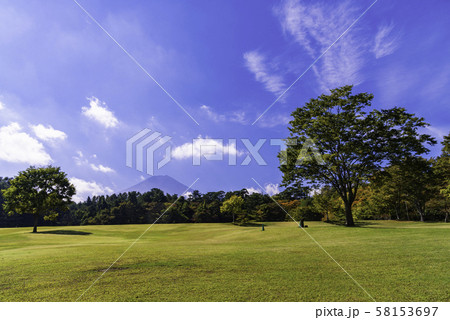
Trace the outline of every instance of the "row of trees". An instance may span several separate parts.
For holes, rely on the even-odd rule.
[[[344,86],[310,101],[292,113],[293,120],[289,124],[290,137],[287,142],[287,149],[279,154],[285,191],[273,198],[256,193],[250,195],[245,189],[233,192],[209,192],[205,194],[195,191],[188,198],[165,194],[157,188],[143,194],[134,192],[89,198],[83,203],[75,204],[70,202],[75,190],[59,167],[30,168],[22,172],[14,179],[0,179],[2,209],[0,213],[0,226],[21,225],[28,222],[19,218],[17,214],[28,213],[34,214],[34,232],[40,216],[60,224],[122,224],[133,223],[232,222],[244,224],[254,221],[283,221],[289,216],[299,219],[345,220],[347,226],[354,226],[354,218],[365,219],[389,219],[448,220],[450,188],[450,135],[444,138],[442,153],[439,157],[429,159],[422,157],[429,152],[428,146],[436,144],[436,140],[429,135],[420,133],[428,124],[422,119],[399,107],[379,110],[371,108],[373,95],[368,93],[352,94],[352,86]],[[12,215],[13,219],[7,219],[5,214]],[[318,190],[311,196],[311,189]]]
[[[29,213],[36,219],[41,219],[40,221],[32,219],[30,215],[21,215],[20,208],[16,207],[17,202],[0,200],[3,205],[0,209],[0,227],[13,227],[34,225],[36,229],[37,222],[44,225],[78,225],[101,224],[144,224],[153,223],[156,219],[158,223],[180,223],[231,222],[242,225],[257,221],[286,221],[286,210],[297,217],[306,215],[310,220],[321,220],[321,215],[310,208],[311,199],[294,197],[288,190],[274,197],[283,208],[273,201],[270,196],[257,193],[250,194],[246,189],[225,193],[224,191],[210,192],[203,194],[196,190],[188,197],[166,194],[158,188],[142,194],[135,192],[89,197],[85,202],[68,204],[65,202],[60,203],[59,207],[38,211],[30,211],[37,206],[31,204]],[[0,188],[4,190],[3,195],[9,199],[12,194],[11,190],[18,190],[9,184],[15,184],[14,180],[2,178]],[[42,170],[60,170],[51,167],[38,169],[31,168],[19,174],[19,177],[28,175],[29,171]],[[63,203],[67,205],[64,209]]]
[[[89,197],[84,203],[71,203],[66,200],[60,202],[47,200],[36,204],[37,195],[32,208],[34,212],[25,207],[23,192],[18,196],[18,186],[15,181],[11,189],[11,179],[0,177],[0,189],[4,190],[0,196],[0,227],[34,226],[35,231],[38,223],[42,225],[134,224],[145,224],[152,223],[162,216],[157,223],[193,223],[232,222],[240,225],[264,221],[282,221],[296,219],[335,221],[345,221],[346,214],[345,204],[339,194],[330,186],[325,186],[313,192],[304,188],[302,190],[289,188],[274,197],[257,193],[250,194],[246,189],[230,192],[219,191],[202,194],[196,190],[188,197],[166,194],[157,188],[143,194],[135,192]],[[360,220],[371,219],[424,220],[448,220],[450,199],[448,189],[448,175],[450,167],[450,135],[444,138],[442,155],[434,159],[416,158],[413,163],[406,163],[387,167],[373,176],[369,183],[362,184],[352,206],[353,217]],[[61,174],[59,168],[39,168],[31,168],[21,173],[18,177],[35,175],[38,170]],[[45,187],[31,188],[28,193],[43,194]],[[16,200],[5,204],[4,196]],[[23,215],[19,213],[32,213],[32,215]],[[15,210],[7,214],[14,206]],[[73,191],[68,184],[68,191]]]

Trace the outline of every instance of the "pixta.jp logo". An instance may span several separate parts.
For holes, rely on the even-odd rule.
[[[139,171],[144,172],[144,159],[146,159],[146,164],[145,169],[147,174],[154,175],[154,160],[155,152],[173,138],[169,136],[164,136],[160,133],[155,131],[152,134],[150,129],[144,129],[126,141],[126,165]],[[158,161],[156,164],[158,169],[160,169],[170,161],[171,157],[171,149],[168,144],[165,149],[165,155],[162,160]]]

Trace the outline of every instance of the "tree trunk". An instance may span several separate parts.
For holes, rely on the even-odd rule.
[[[446,212],[445,216],[445,220],[444,220],[446,224],[448,222],[449,210],[448,206],[447,205],[447,200],[445,200],[445,212]]]
[[[401,202],[399,201],[401,201],[400,198],[400,193],[398,190],[398,197],[396,201],[396,219],[399,220],[400,220],[399,214]]]
[[[408,209],[407,202],[405,201],[406,214],[408,222],[410,219]]]
[[[352,204],[348,202],[346,202],[345,205],[345,210],[346,222],[346,226],[351,227],[355,226],[352,213]]]
[[[417,211],[419,214],[420,218],[420,222],[424,222],[424,215],[420,207],[418,205],[417,207]]]
[[[33,233],[37,233],[37,227],[39,216],[36,214],[34,218],[34,222]]]
[[[424,222],[425,206],[424,204],[423,206],[419,203],[416,204],[417,212],[419,213],[420,217],[420,221],[423,222]]]

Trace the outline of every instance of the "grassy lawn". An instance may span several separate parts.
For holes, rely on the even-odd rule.
[[[370,301],[369,297],[294,223],[267,223],[264,233],[257,227],[240,227],[229,224],[187,224],[155,225],[82,297],[81,301]],[[450,224],[384,221],[371,221],[358,228],[349,228],[318,222],[308,222],[308,232],[378,301],[450,301],[450,274],[449,270],[450,252]],[[18,228],[0,229],[0,301],[75,301],[149,225],[119,225],[114,226],[44,227],[38,229],[39,233],[33,235],[30,228]]]

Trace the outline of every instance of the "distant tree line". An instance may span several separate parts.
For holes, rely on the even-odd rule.
[[[163,223],[198,223],[231,222],[242,225],[262,221],[308,220],[345,221],[346,226],[354,226],[354,219],[386,219],[448,222],[450,207],[450,134],[443,139],[441,155],[434,158],[423,158],[429,151],[428,147],[436,144],[436,139],[420,132],[428,125],[423,118],[414,115],[399,107],[378,110],[371,107],[373,95],[368,93],[352,94],[353,86],[343,86],[313,99],[294,111],[288,129],[290,133],[286,149],[279,153],[280,169],[283,174],[283,185],[287,189],[272,197],[258,193],[250,193],[245,189],[229,192],[219,191],[202,194],[196,190],[186,197],[167,194],[157,188],[142,194],[135,192],[90,197],[82,203],[69,202],[75,190],[59,167],[30,168],[22,172],[14,179],[0,178],[0,188],[7,191],[0,193],[0,227],[33,226],[33,216],[20,213],[30,213],[42,221],[34,220],[35,230],[37,224],[44,225],[134,224]]]
[[[294,219],[333,221],[345,221],[345,205],[342,199],[334,189],[328,186],[313,190],[306,187],[290,186],[272,198],[268,195],[257,193],[250,194],[246,189],[228,192],[220,191],[201,194],[197,189],[186,197],[167,194],[156,188],[143,194],[135,192],[88,197],[86,201],[69,205],[68,210],[60,211],[54,221],[41,219],[38,225],[85,225],[108,224],[147,224],[152,223],[163,214],[157,223],[198,223],[233,222],[243,224],[265,221],[284,221]],[[417,157],[404,162],[386,167],[361,186],[352,208],[354,218],[361,220],[383,219],[429,221],[448,221],[450,209],[450,138],[450,134],[444,138],[441,156],[429,159]],[[16,227],[33,226],[34,220],[32,215],[7,214],[4,210],[2,193],[0,193],[0,227]],[[0,178],[0,190],[9,188],[11,179],[7,178]]]
[[[227,192],[221,191],[202,194],[197,190],[193,191],[188,197],[180,197],[176,195],[165,194],[162,190],[155,188],[145,193],[132,192],[102,196],[88,197],[86,201],[79,203],[72,203],[68,210],[60,212],[55,221],[41,220],[39,225],[82,225],[105,224],[147,224],[152,223],[164,213],[157,223],[199,223],[232,222],[243,224],[254,221],[286,221],[286,213],[267,195],[256,193],[250,194],[245,188],[239,191]],[[13,227],[32,226],[34,221],[31,215],[6,214],[1,206],[0,211],[0,227]],[[287,191],[276,196],[277,201],[290,210],[302,206],[307,213],[311,199],[306,197],[296,198]],[[9,178],[1,178],[0,189],[8,189]],[[321,220],[320,214],[311,211],[309,219]],[[236,203],[236,198],[241,200]],[[0,202],[4,201],[1,197]]]

